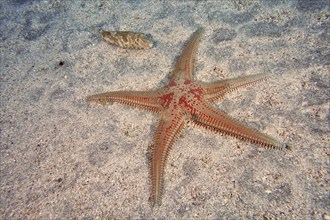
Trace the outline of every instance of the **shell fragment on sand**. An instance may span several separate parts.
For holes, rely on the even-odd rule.
[[[151,40],[149,40],[145,34],[137,32],[125,31],[109,31],[97,30],[97,31],[103,38],[105,40],[109,43],[116,46],[127,49],[145,49],[152,48],[153,44]]]

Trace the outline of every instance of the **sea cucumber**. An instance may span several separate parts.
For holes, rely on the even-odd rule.
[[[104,40],[105,40],[111,44],[122,48],[129,49],[145,49],[152,48],[153,44],[147,37],[145,34],[137,32],[127,31],[109,31],[99,30],[95,28],[93,29],[102,36]]]

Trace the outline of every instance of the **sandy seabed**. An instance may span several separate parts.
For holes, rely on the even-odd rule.
[[[0,36],[1,40],[0,87],[0,219],[330,219],[329,151],[329,107],[330,13],[328,0],[256,1],[119,1],[3,0],[0,4]],[[274,76],[267,81],[230,94],[215,104],[216,107],[259,131],[292,145],[292,151],[277,151],[264,149],[240,140],[206,131],[202,128],[188,126],[174,146],[167,164],[162,205],[152,208],[150,201],[149,150],[160,115],[117,104],[103,106],[86,103],[86,96],[100,92],[120,90],[146,90],[159,88],[166,84],[170,72],[186,41],[199,26],[205,28],[196,59],[195,76],[197,80],[211,81],[259,73],[270,73]],[[148,50],[129,50],[111,46],[91,30],[92,25],[108,30],[128,30],[150,34],[155,46]]]

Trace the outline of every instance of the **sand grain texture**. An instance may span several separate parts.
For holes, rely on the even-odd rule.
[[[329,59],[330,26],[328,1],[219,1],[93,1],[14,1],[4,0],[0,5],[0,46],[1,50],[0,77],[0,219],[152,219],[262,219],[330,219],[329,168]],[[118,104],[103,106],[92,105],[85,102],[85,96],[107,91],[156,89],[164,85],[184,43],[199,26],[206,29],[198,50],[195,75],[198,80],[210,81],[244,75],[270,72],[273,76],[270,80],[230,94],[215,105],[221,110],[256,129],[288,143],[294,149],[290,152],[266,150],[230,137],[221,136],[197,127],[188,127],[174,146],[166,168],[165,189],[162,206],[152,208],[149,201],[150,191],[148,167],[148,147],[152,144],[153,134],[159,118],[156,114],[142,111]],[[155,42],[154,48],[143,51],[126,50],[109,45],[90,29],[94,24],[108,30],[128,30],[151,34]]]

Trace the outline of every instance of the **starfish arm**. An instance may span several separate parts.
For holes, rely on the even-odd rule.
[[[208,102],[213,102],[217,100],[218,99],[223,98],[224,95],[232,91],[242,87],[252,85],[259,82],[267,79],[270,77],[269,74],[257,74],[255,75],[251,75],[235,78],[213,82],[207,83],[203,82],[202,85],[205,90],[205,92],[204,99]]]
[[[169,153],[174,143],[179,135],[183,129],[185,124],[185,116],[182,112],[178,112],[174,114],[170,114],[173,112],[166,110],[162,115],[162,117],[155,134],[155,137],[152,151],[151,168],[151,198],[153,206],[156,204],[161,205],[161,198],[163,190],[163,186],[164,170]]]
[[[207,104],[199,103],[200,104],[194,108],[196,109],[192,117],[192,121],[196,124],[212,130],[244,140],[251,141],[249,142],[255,143],[264,147],[278,149],[285,149],[285,148],[289,149],[289,146],[265,134],[256,131],[241,123],[227,115]]]
[[[172,80],[177,80],[181,78],[185,79],[186,80],[191,80],[194,66],[196,53],[199,41],[204,31],[204,29],[202,28],[198,28],[187,43],[183,51],[179,57],[172,72]]]
[[[86,100],[89,102],[92,102],[104,105],[110,103],[115,102],[124,104],[128,105],[142,109],[151,111],[155,112],[159,112],[163,109],[160,103],[158,91],[115,91],[113,92],[109,92],[88,96]]]

